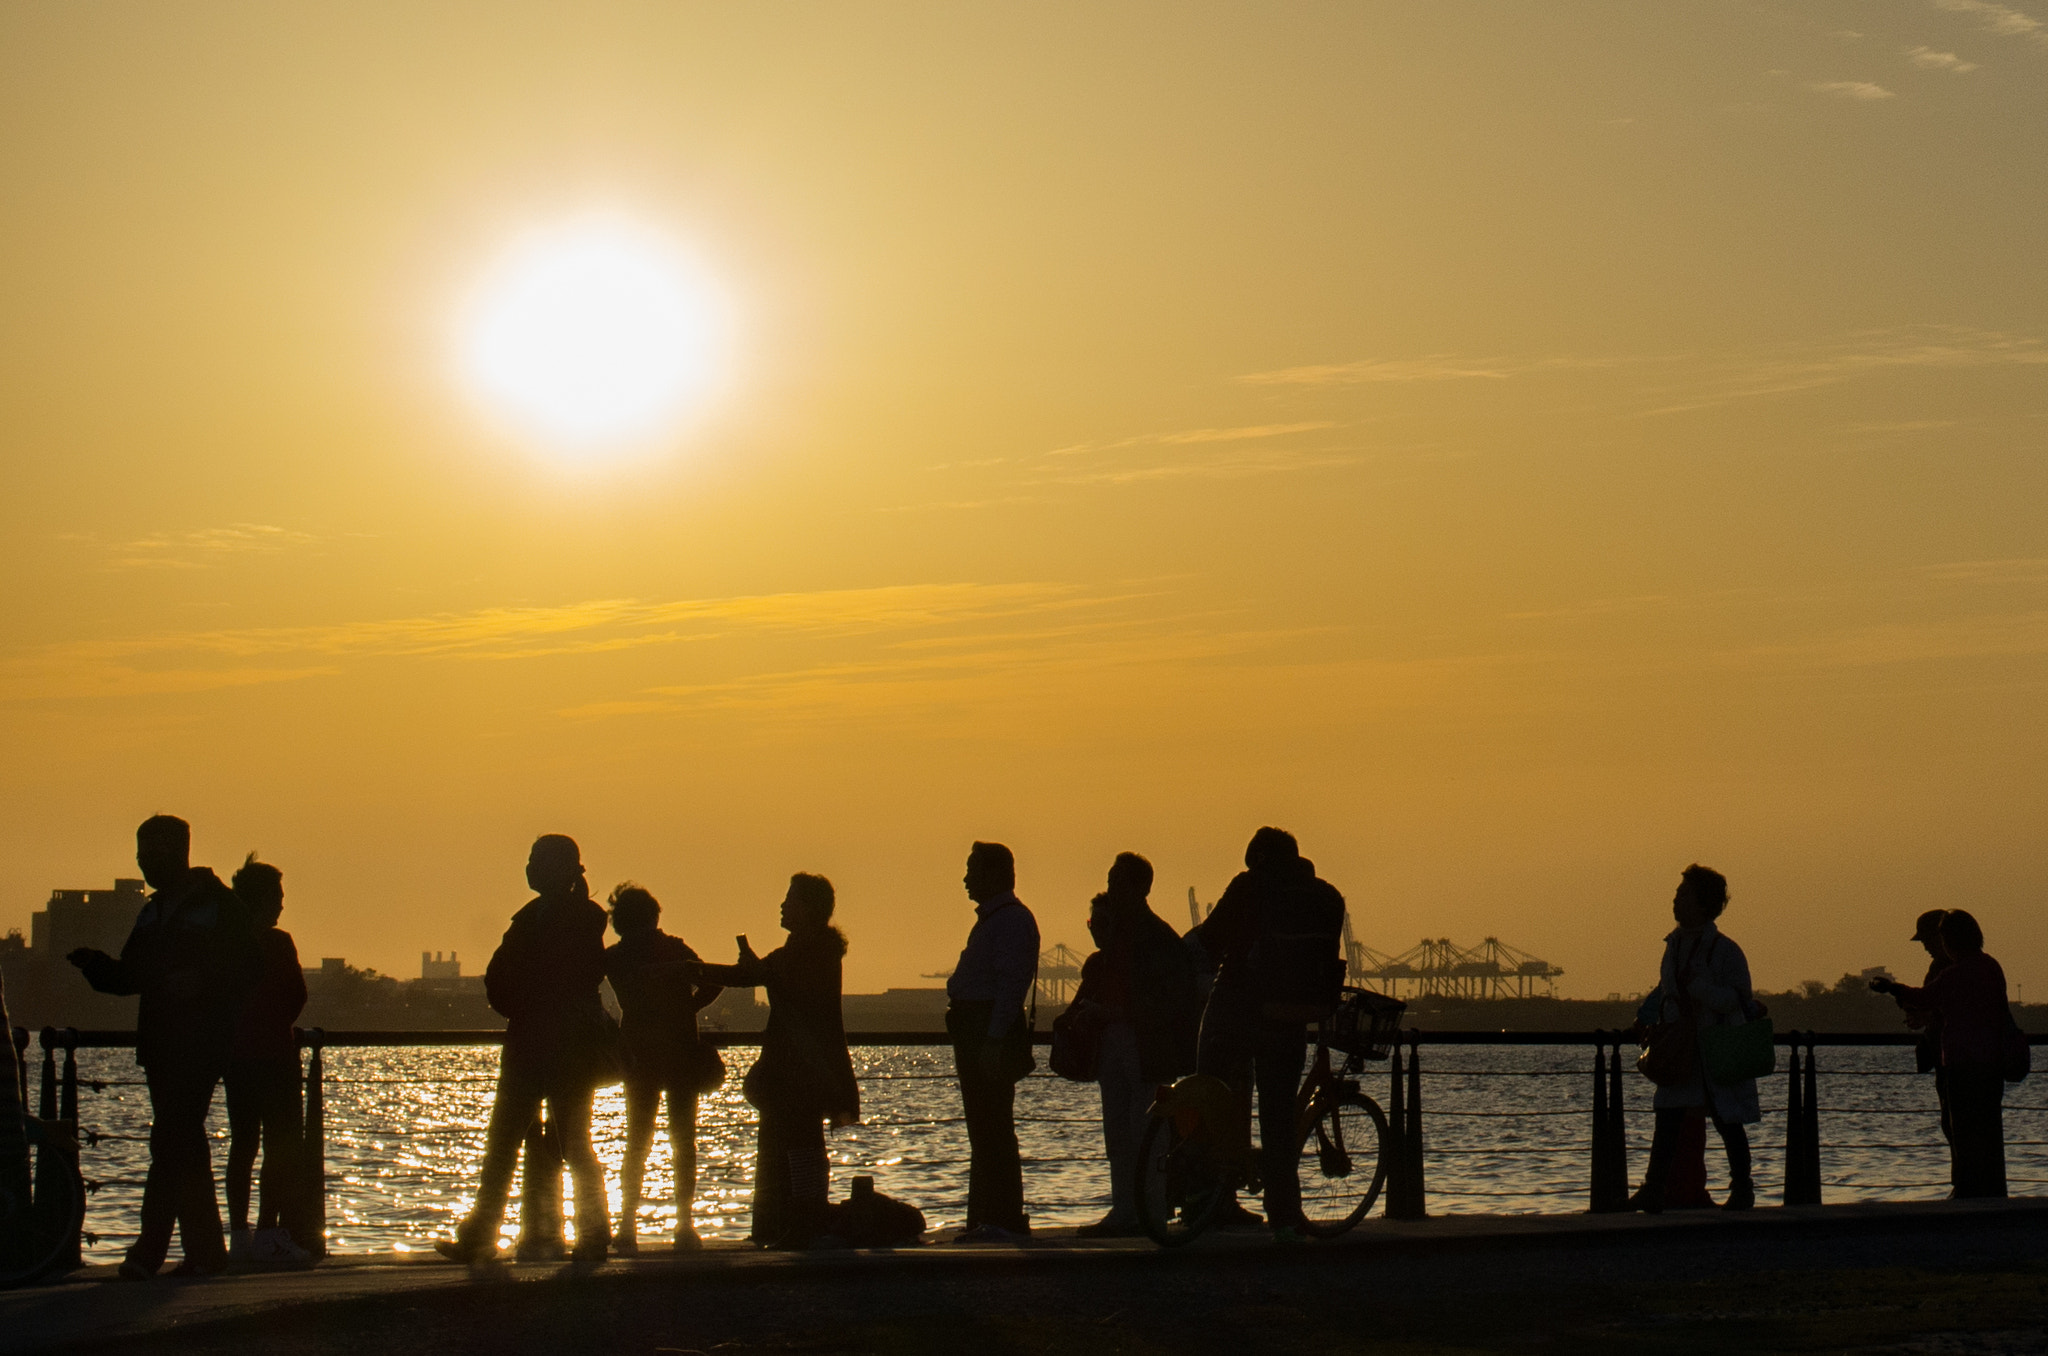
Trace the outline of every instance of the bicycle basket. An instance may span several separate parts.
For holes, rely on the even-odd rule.
[[[1374,1060],[1385,1059],[1396,1041],[1406,1006],[1404,1002],[1370,990],[1347,986],[1343,990],[1343,998],[1331,1017],[1328,1044],[1346,1054]]]

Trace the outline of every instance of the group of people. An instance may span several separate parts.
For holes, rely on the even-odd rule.
[[[521,1151],[559,1223],[560,1163],[573,1178],[577,1261],[637,1251],[645,1165],[665,1100],[676,1191],[675,1246],[694,1249],[697,1101],[727,1077],[719,1050],[698,1036],[698,1014],[727,986],[764,988],[770,1016],[742,1090],[759,1115],[751,1239],[762,1246],[805,1248],[833,1237],[826,1132],[860,1120],[860,1097],[840,1011],[846,938],[834,925],[835,889],[823,875],[793,874],[779,910],[784,944],[759,956],[743,935],[732,963],[712,963],[662,928],[660,902],[631,881],[595,902],[575,840],[551,833],[533,842],[525,870],[534,897],[515,914],[484,975],[487,998],[508,1024],[474,1205],[441,1253],[472,1264],[494,1259]],[[299,1063],[292,1026],[307,997],[294,943],[281,928],[282,873],[251,855],[230,884],[189,861],[189,826],[159,814],[138,829],[137,860],[152,891],[119,958],[82,948],[69,957],[99,991],[140,995],[136,1039],[153,1113],[140,1234],[119,1270],[124,1279],[155,1275],[177,1230],[185,1253],[176,1275],[212,1274],[232,1259],[305,1263],[316,1248],[301,1155]],[[1301,1237],[1295,1106],[1313,1024],[1339,999],[1345,902],[1285,831],[1267,826],[1252,836],[1240,871],[1205,918],[1183,935],[1150,908],[1153,867],[1135,852],[1117,855],[1087,919],[1095,943],[1073,1002],[1100,1018],[1096,1063],[1111,1206],[1082,1236],[1138,1234],[1139,1145],[1157,1088],[1192,1072],[1217,1076],[1257,1106],[1265,1219],[1233,1202],[1238,1223],[1262,1222],[1282,1242]],[[1035,1067],[1029,1001],[1041,943],[1035,917],[1017,895],[1015,857],[1002,843],[974,842],[962,880],[975,917],[948,985],[947,1023],[970,1150],[966,1221],[958,1241],[1010,1242],[1030,1235],[1015,1117],[1015,1085]],[[2000,1102],[2013,1028],[2003,974],[1966,911],[1923,914],[1916,934],[1934,961],[1922,987],[1878,981],[1923,1032],[1923,1068],[1935,1069],[1958,1197],[2005,1194]],[[1721,873],[1695,864],[1681,875],[1658,983],[1638,1014],[1646,1031],[1739,1026],[1763,1016],[1742,949],[1717,926],[1730,895]],[[1727,1150],[1730,1210],[1754,1204],[1747,1127],[1761,1118],[1754,1079],[1716,1082],[1697,1058],[1686,1073],[1657,1079],[1653,1146],[1636,1208],[1662,1210],[1686,1118],[1710,1119]],[[621,1215],[614,1230],[590,1124],[595,1090],[623,1080],[628,1118]],[[222,1237],[205,1123],[216,1087],[226,1085],[230,1237]],[[528,1217],[519,1244],[522,1257],[564,1256],[560,1233]],[[615,1022],[600,994],[608,981],[621,1012]]]

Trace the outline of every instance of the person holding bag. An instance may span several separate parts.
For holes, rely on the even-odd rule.
[[[824,1127],[856,1124],[860,1119],[859,1094],[846,1041],[841,1008],[845,936],[830,923],[836,904],[832,883],[821,875],[798,873],[792,877],[779,915],[788,940],[766,956],[756,956],[744,935],[738,937],[739,959],[731,965],[701,965],[697,972],[698,982],[733,987],[766,987],[769,1013],[759,1056],[742,1081],[745,1097],[760,1113],[751,1241],[763,1247],[804,1249],[827,1232],[829,1176]]]
[[[717,986],[693,982],[701,957],[682,940],[660,929],[660,902],[644,887],[628,882],[613,889],[608,901],[612,925],[620,940],[605,951],[605,972],[621,1009],[621,1039],[625,1060],[626,1146],[621,1168],[622,1210],[614,1245],[619,1255],[637,1255],[637,1225],[646,1161],[666,1094],[677,1215],[674,1238],[678,1251],[702,1247],[691,1218],[697,1177],[696,1144],[698,1097],[721,1086],[726,1072],[717,1049],[699,1040],[696,1015],[722,992]]]
[[[1637,1017],[1644,1049],[1637,1066],[1655,1085],[1655,1127],[1646,1178],[1630,1204],[1651,1214],[1663,1210],[1678,1142],[1689,1108],[1703,1108],[1720,1135],[1728,1157],[1730,1182],[1724,1210],[1747,1210],[1755,1204],[1750,1148],[1745,1126],[1761,1120],[1753,1063],[1754,1035],[1763,1034],[1768,1058],[1768,1031],[1736,1033],[1736,1029],[1763,1017],[1765,1008],[1754,999],[1747,960],[1738,944],[1720,932],[1716,921],[1728,904],[1727,881],[1720,872],[1695,864],[1684,870],[1672,905],[1677,928],[1666,936],[1658,986],[1646,997]]]

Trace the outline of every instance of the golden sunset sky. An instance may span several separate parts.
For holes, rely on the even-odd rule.
[[[788,873],[820,870],[839,885],[851,991],[910,984],[952,962],[970,915],[958,879],[970,839],[1009,842],[1046,939],[1085,947],[1085,905],[1116,850],[1148,854],[1167,919],[1221,890],[1260,823],[1291,827],[1379,950],[1493,934],[1564,966],[1573,997],[1649,987],[1678,869],[1699,859],[1732,877],[1727,926],[1768,988],[1882,963],[1917,973],[1911,916],[1934,905],[1974,909],[2011,978],[2048,998],[2048,718],[2048,2],[1292,4],[43,3],[0,9],[0,417],[6,581],[0,672],[0,927],[23,927],[49,891],[132,875],[132,828],[156,810],[192,820],[197,858],[227,873],[252,847],[283,867],[299,950],[415,975],[419,950],[456,948],[475,970],[523,899],[524,845],[541,831],[577,836],[599,889],[630,876],[662,897],[671,929],[721,959],[739,930],[768,942]],[[482,413],[456,373],[459,317],[508,241],[593,214],[634,223],[696,259],[730,310],[722,377],[656,444],[616,458],[566,457]]]

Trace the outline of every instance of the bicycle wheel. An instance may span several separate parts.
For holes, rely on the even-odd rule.
[[[49,1161],[37,1165],[33,1203],[26,1199],[19,1183],[12,1192],[14,1208],[0,1219],[0,1289],[28,1283],[66,1266],[81,1234],[87,1194],[73,1157],[44,1140],[42,1127],[30,1124],[31,1142],[39,1144],[38,1153]]]
[[[1162,1247],[1179,1247],[1191,1241],[1211,1223],[1228,1192],[1225,1169],[1210,1129],[1195,1112],[1185,1111],[1152,1117],[1141,1139],[1135,1190],[1140,1220],[1148,1236]]]
[[[1305,1135],[1298,1163],[1304,1232],[1315,1237],[1334,1237],[1350,1229],[1366,1214],[1383,1190],[1389,1167],[1386,1145],[1389,1129],[1382,1110],[1370,1097],[1354,1094],[1330,1105]]]

